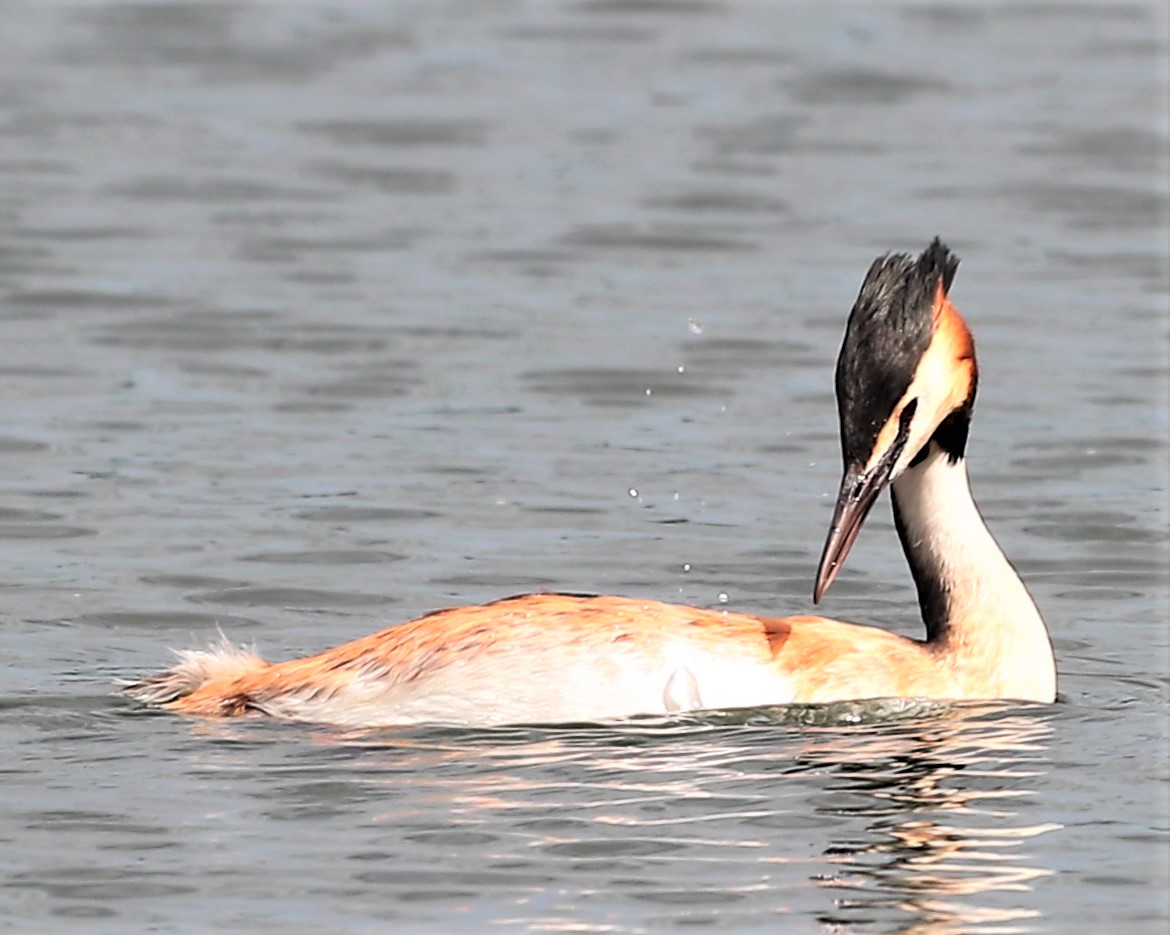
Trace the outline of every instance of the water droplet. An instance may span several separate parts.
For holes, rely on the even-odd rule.
[[[627,490],[628,495],[632,498],[636,498],[639,496],[639,492],[636,487],[632,487]]]
[[[680,365],[677,368],[677,372],[682,375],[685,371],[685,367],[684,365]]]
[[[652,389],[648,386],[645,391],[645,395],[647,396],[651,396],[652,394]]]
[[[701,334],[703,330],[702,324],[696,318],[688,318],[688,328],[691,333],[697,335]]]
[[[691,563],[687,562],[682,565],[682,569],[684,573],[688,573],[691,569]]]
[[[725,592],[719,592],[718,599],[719,603],[724,604],[728,602],[729,598],[728,594]]]

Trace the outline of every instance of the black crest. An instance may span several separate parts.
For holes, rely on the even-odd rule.
[[[911,383],[916,367],[932,339],[934,298],[940,285],[948,293],[960,260],[936,237],[918,258],[905,254],[888,254],[875,260],[868,271],[850,315],[835,372],[844,461],[867,461],[879,430]]]

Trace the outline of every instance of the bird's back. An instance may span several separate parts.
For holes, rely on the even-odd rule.
[[[602,720],[623,716],[840,699],[840,686],[865,676],[873,683],[867,697],[900,694],[887,669],[918,665],[928,653],[921,644],[878,630],[810,616],[774,619],[629,598],[532,593],[483,605],[444,609],[305,658],[270,665],[227,648],[198,655],[201,685],[179,666],[157,678],[170,677],[173,697],[161,699],[157,682],[151,700],[188,713],[218,716],[259,712],[285,718],[358,726],[444,722],[474,725]],[[223,677],[216,676],[216,659],[223,665]]]

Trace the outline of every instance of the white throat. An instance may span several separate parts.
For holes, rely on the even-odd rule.
[[[916,583],[929,644],[953,661],[960,675],[967,670],[998,681],[1006,698],[1052,701],[1055,696],[1055,663],[1047,630],[1029,591],[988,530],[971,494],[964,459],[953,460],[932,442],[925,460],[902,473],[892,485],[895,518],[905,553]]]

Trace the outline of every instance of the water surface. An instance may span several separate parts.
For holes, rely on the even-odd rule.
[[[643,932],[693,928],[748,932],[1163,932],[1167,918],[1167,410],[1167,17],[1161,4],[584,3],[47,3],[0,10],[0,588],[0,743],[6,752],[0,825],[0,920],[11,931]],[[970,458],[976,496],[1049,620],[1061,670],[1062,704],[914,710],[868,719],[772,711],[625,725],[358,733],[258,722],[210,725],[143,710],[111,693],[114,678],[144,674],[222,630],[275,658],[309,652],[436,608],[543,588],[612,592],[772,614],[803,612],[839,478],[831,372],[846,314],[869,261],[886,250],[919,250],[940,233],[963,259],[952,295],[975,329],[983,374]],[[913,593],[886,511],[879,507],[824,610],[916,634]]]

